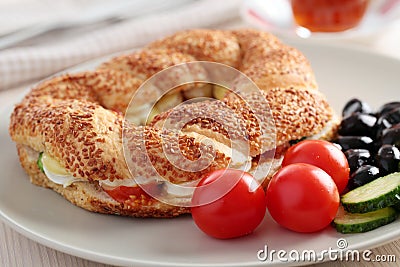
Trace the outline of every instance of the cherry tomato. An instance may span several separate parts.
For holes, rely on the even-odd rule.
[[[283,167],[293,163],[306,163],[314,165],[322,169],[330,175],[336,184],[336,185],[340,194],[345,190],[348,183],[350,170],[346,157],[342,151],[333,144],[327,141],[319,140],[305,140],[289,148],[284,157],[282,164]]]
[[[201,179],[193,194],[191,212],[195,223],[201,230],[210,236],[221,239],[233,238],[249,234],[254,231],[264,218],[266,211],[266,206],[265,193],[263,189],[255,179],[249,174],[240,170],[228,169],[224,169],[211,172]]]
[[[337,212],[339,205],[339,194],[336,185],[328,174],[320,168],[309,164],[299,163],[295,163],[282,168],[273,177],[268,185],[266,192],[267,207],[272,217],[277,223],[286,228],[298,232],[316,232],[328,226],[334,218]]]

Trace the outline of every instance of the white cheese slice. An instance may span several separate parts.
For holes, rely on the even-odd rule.
[[[41,160],[42,160],[43,168],[45,175],[53,182],[57,184],[63,185],[64,188],[67,187],[73,183],[78,181],[82,181],[82,179],[73,176],[56,160],[45,153],[43,153]]]

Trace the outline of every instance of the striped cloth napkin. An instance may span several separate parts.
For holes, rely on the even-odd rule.
[[[155,39],[172,33],[176,31],[190,28],[213,27],[219,24],[238,18],[241,1],[237,0],[216,1],[212,0],[199,0],[188,5],[182,6],[171,11],[151,14],[124,21],[83,35],[74,37],[62,42],[56,42],[46,45],[46,42],[33,46],[17,47],[0,51],[0,91],[14,87],[26,82],[42,78],[84,61],[116,52],[140,47]]]

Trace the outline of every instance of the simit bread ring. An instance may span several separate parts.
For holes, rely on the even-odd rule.
[[[230,31],[197,29],[180,32],[150,44],[142,50],[113,58],[99,65],[95,70],[61,75],[43,82],[34,87],[14,109],[10,119],[9,133],[16,145],[21,164],[34,184],[53,189],[74,204],[91,211],[103,213],[139,217],[171,217],[190,212],[189,208],[180,202],[185,194],[171,189],[174,185],[183,186],[195,184],[204,174],[212,170],[230,167],[243,169],[251,172],[266,184],[273,171],[280,166],[280,160],[291,142],[305,137],[314,138],[330,138],[336,129],[337,121],[334,113],[323,95],[319,92],[310,64],[300,51],[282,44],[274,35],[254,30],[238,30]],[[163,96],[164,89],[188,79],[205,80],[216,75],[201,66],[190,67],[184,72],[169,73],[161,71],[172,66],[197,60],[218,62],[242,71],[258,85],[262,92],[257,94],[242,90],[239,81],[234,89],[235,95],[221,85],[202,83],[182,84]],[[155,83],[148,86],[144,82],[155,75],[164,74],[166,83]],[[223,101],[209,99],[201,102],[180,103],[199,96],[208,97],[212,96]],[[258,172],[265,164],[274,165],[269,172]],[[143,93],[136,98],[135,105],[130,105],[131,99],[140,89]],[[174,129],[165,129],[166,122],[178,127]],[[190,169],[191,162],[196,162],[197,170]],[[267,123],[260,123],[259,116],[267,118]]]

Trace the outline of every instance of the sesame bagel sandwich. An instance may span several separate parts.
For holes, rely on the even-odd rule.
[[[136,217],[172,217],[191,212],[189,203],[194,186],[204,175],[213,170],[228,168],[240,169],[252,173],[265,187],[274,172],[280,165],[284,153],[294,141],[305,138],[330,139],[336,131],[337,118],[323,94],[319,91],[310,64],[301,52],[282,43],[274,35],[254,30],[238,30],[230,31],[198,29],[180,32],[153,42],[141,50],[115,57],[99,65],[93,70],[63,74],[49,79],[35,86],[15,107],[10,119],[9,133],[16,145],[21,164],[33,184],[54,190],[74,204],[90,211]],[[235,76],[228,76],[229,84],[203,81],[213,81],[226,70],[219,68],[210,71],[207,64],[190,64],[195,61],[210,62],[242,74],[250,83],[244,84]],[[248,90],[248,84],[256,86],[257,90]]]

